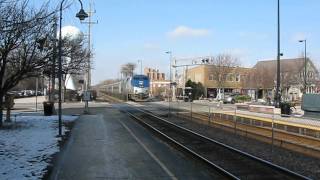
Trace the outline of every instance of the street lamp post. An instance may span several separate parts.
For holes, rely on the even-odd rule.
[[[59,90],[59,95],[58,110],[59,136],[63,135],[62,134],[62,96],[61,98],[62,92],[62,30],[61,32],[62,26],[62,18],[63,4],[65,1],[66,0],[62,0],[60,4],[60,12],[59,31],[59,42],[58,46],[59,51],[58,68],[58,72]],[[79,0],[80,4],[81,4],[81,8],[79,12],[75,15],[81,20],[83,20],[88,17],[88,15],[83,9],[83,5],[81,0]]]
[[[306,70],[307,62],[307,53],[306,55],[307,40],[305,39],[303,40],[299,40],[299,42],[304,42],[304,50],[305,48],[304,53],[304,88],[303,93],[306,94],[307,84],[306,75],[307,77],[307,68]]]
[[[165,52],[170,55],[169,59],[170,57],[170,74],[169,72],[170,79],[170,83],[169,87],[170,89],[169,98],[168,103],[169,101],[169,105],[168,112],[169,110],[168,114],[168,117],[170,117],[171,110],[170,103],[171,99],[172,95],[171,97],[172,93],[172,52],[170,51]]]
[[[278,0],[277,3],[277,76],[276,87],[275,106],[278,107],[279,107],[281,99],[280,90],[280,55],[281,57],[280,48],[280,0]]]

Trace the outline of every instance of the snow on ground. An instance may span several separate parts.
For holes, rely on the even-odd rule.
[[[40,179],[44,174],[49,161],[50,156],[59,151],[58,142],[59,138],[57,137],[58,131],[58,116],[31,116],[17,116],[16,119],[15,128],[5,129],[0,129],[0,180],[15,179],[19,180],[26,179]],[[62,121],[71,121],[76,120],[79,116],[62,116]],[[63,132],[66,132],[65,128],[63,128]]]

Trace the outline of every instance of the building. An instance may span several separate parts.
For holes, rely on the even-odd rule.
[[[205,92],[204,96],[209,98],[222,98],[224,93],[237,93],[249,95],[254,99],[274,99],[276,83],[276,70],[277,60],[267,60],[263,61],[258,61],[256,65],[252,68],[217,66],[208,64],[200,65],[186,71],[187,76],[187,80],[189,79],[195,82],[201,82],[205,88]],[[300,101],[304,90],[304,58],[296,58],[294,59],[281,59],[280,63],[281,69],[280,75],[281,77],[281,91],[283,100]],[[307,80],[306,93],[320,93],[320,77],[317,69],[311,60],[307,59],[306,67],[307,71]]]
[[[280,64],[280,85],[281,93],[284,100],[298,101],[301,99],[304,89],[304,58],[297,58],[293,59],[281,59]],[[250,73],[245,82],[244,87],[255,91],[255,98],[259,99],[266,98],[274,98],[275,93],[277,69],[277,60],[266,60],[264,61],[259,61],[252,69]],[[307,59],[306,64],[306,80],[307,84],[306,89],[306,93],[319,93],[319,73],[317,69],[311,60]]]
[[[146,68],[144,68],[144,74],[148,76],[151,81],[161,81],[165,80],[165,74],[160,72],[159,71],[158,69]]]
[[[149,68],[144,68],[144,74],[148,76],[150,80],[150,95],[153,96],[161,96],[166,97],[170,90],[170,81],[165,79],[165,73],[162,73],[158,71],[160,70]]]
[[[196,82],[200,82],[205,88],[205,92],[204,97],[213,98],[222,98],[223,94],[228,93],[242,93],[244,82],[251,69],[242,67],[229,67],[223,66],[219,67],[214,65],[207,64],[205,65],[200,65],[190,69],[186,71],[187,76],[187,80],[190,80]]]

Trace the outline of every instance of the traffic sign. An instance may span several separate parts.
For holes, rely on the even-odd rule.
[[[84,91],[83,96],[83,100],[86,101],[90,101],[91,99],[91,92],[89,91]]]

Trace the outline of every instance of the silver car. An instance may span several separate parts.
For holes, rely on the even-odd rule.
[[[223,101],[223,103],[228,103],[235,104],[236,101],[235,98],[236,95],[230,94],[232,95],[225,95]]]

